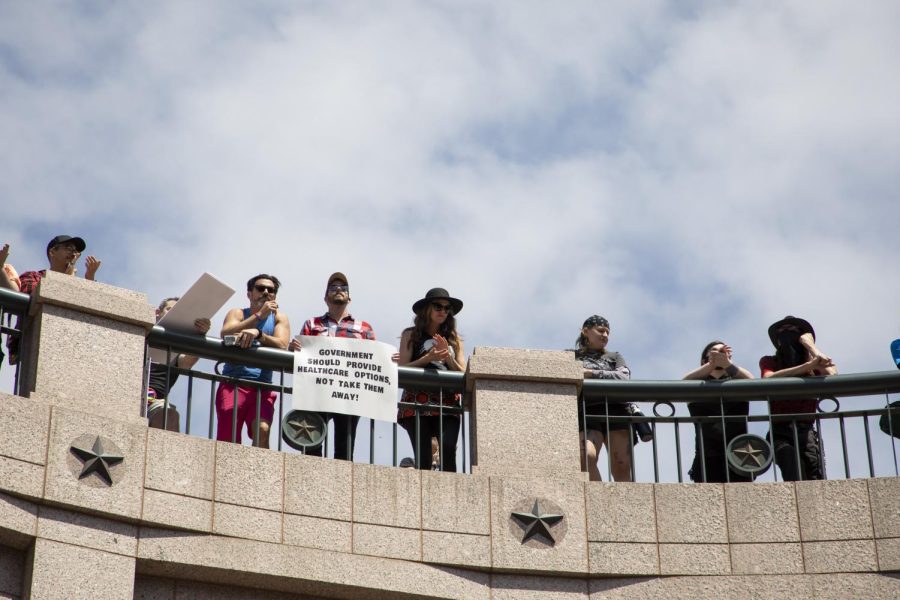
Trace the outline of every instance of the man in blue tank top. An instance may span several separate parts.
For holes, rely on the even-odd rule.
[[[273,275],[261,274],[251,278],[247,283],[247,296],[251,305],[247,308],[234,308],[227,313],[221,332],[223,338],[227,335],[236,336],[236,345],[242,348],[265,346],[287,350],[290,334],[290,325],[287,315],[278,309],[276,298],[281,282]],[[267,391],[248,383],[241,382],[238,386],[230,383],[221,383],[217,391],[215,404],[217,415],[217,440],[241,443],[243,427],[247,427],[249,436],[253,441],[254,446],[269,448],[269,433],[277,395],[274,391]],[[238,378],[245,381],[272,382],[272,370],[227,363],[222,370],[224,375]],[[259,439],[253,439],[258,419]],[[259,413],[257,416],[257,396],[259,396]]]

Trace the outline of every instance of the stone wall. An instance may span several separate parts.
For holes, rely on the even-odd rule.
[[[149,304],[132,293],[55,276],[36,294],[31,314],[45,322],[30,333],[35,364],[28,377],[29,398],[0,394],[0,598],[258,598],[262,600],[313,598],[457,598],[462,599],[691,597],[892,598],[900,596],[900,478],[755,484],[642,484],[586,482],[578,466],[575,400],[581,375],[561,353],[476,348],[467,380],[475,394],[473,416],[478,433],[474,475],[411,470],[329,460],[212,441],[149,428],[140,416],[142,365],[81,359],[68,337],[77,332],[79,348],[137,348],[136,331],[149,325]],[[82,300],[87,292],[110,296],[105,300]],[[66,336],[67,344],[55,344],[55,336]]]

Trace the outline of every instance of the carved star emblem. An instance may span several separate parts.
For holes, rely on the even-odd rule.
[[[294,427],[295,437],[304,437],[311,442],[314,439],[312,435],[318,433],[318,428],[316,424],[309,422],[305,416],[300,419],[289,420],[288,424]]]
[[[732,453],[738,458],[741,466],[750,466],[759,468],[765,465],[766,459],[764,450],[759,448],[754,447],[749,438],[744,446],[733,448]]]
[[[556,514],[542,513],[539,505],[539,501],[535,500],[531,513],[517,512],[512,512],[510,517],[517,521],[524,531],[522,542],[523,544],[533,537],[552,546],[556,541],[551,532],[551,528],[562,520],[564,516],[560,514]]]
[[[97,436],[91,448],[88,449],[74,445],[70,447],[71,452],[83,461],[83,467],[78,479],[83,479],[92,473],[96,473],[110,486],[113,484],[110,472],[110,467],[123,461],[124,456],[107,452],[104,448],[101,438]]]

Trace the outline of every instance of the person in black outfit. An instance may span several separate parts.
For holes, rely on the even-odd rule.
[[[752,478],[729,471],[726,458],[726,447],[732,439],[747,432],[747,423],[745,419],[728,419],[723,421],[722,417],[747,417],[749,410],[749,403],[745,401],[739,402],[723,402],[714,400],[691,402],[687,404],[691,417],[719,417],[716,421],[695,424],[695,456],[689,475],[694,482],[749,482]],[[732,349],[722,341],[716,340],[706,345],[701,354],[701,366],[685,375],[683,379],[723,382],[735,379],[753,379],[752,374],[747,370],[734,364],[732,360]]]

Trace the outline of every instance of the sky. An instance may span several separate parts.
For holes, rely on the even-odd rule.
[[[759,357],[772,351],[765,329],[787,313],[811,320],[820,345],[844,373],[894,369],[887,347],[900,333],[900,280],[897,276],[900,213],[900,4],[892,2],[788,1],[637,1],[622,2],[237,2],[0,2],[0,209],[0,241],[11,244],[10,262],[20,271],[46,267],[45,243],[59,233],[82,236],[102,263],[98,280],[146,293],[151,303],[184,291],[205,270],[238,289],[256,272],[275,273],[284,284],[278,301],[296,329],[323,310],[327,275],[342,270],[350,279],[353,313],[372,324],[380,340],[395,344],[412,319],[411,304],[437,285],[466,302],[457,322],[469,353],[478,346],[570,349],[586,316],[599,313],[611,321],[610,348],[624,354],[636,379],[677,379],[698,365],[702,346],[718,337],[733,346],[736,362],[756,373]]]

